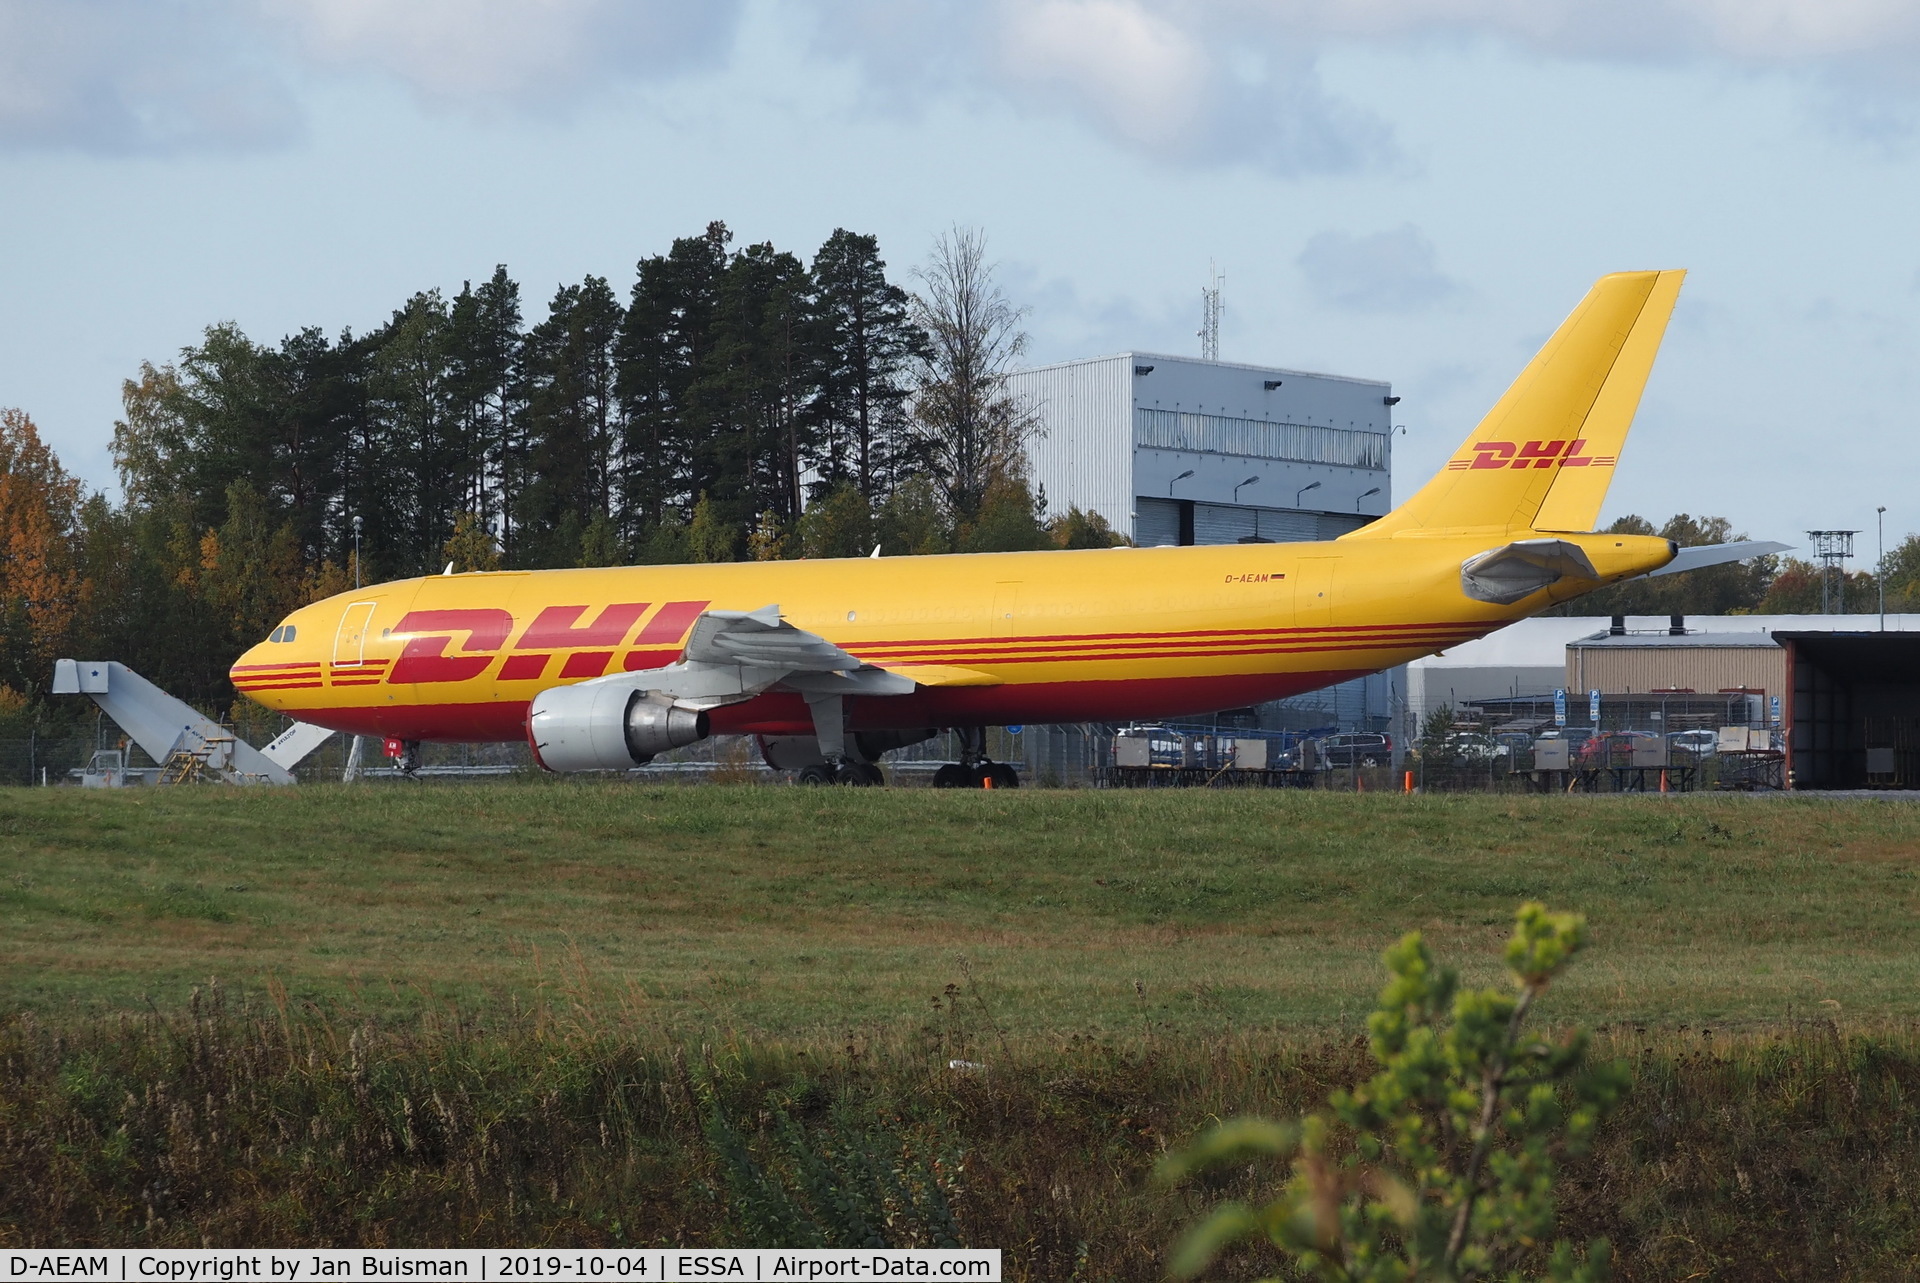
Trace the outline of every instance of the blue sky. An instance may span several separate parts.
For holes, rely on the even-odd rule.
[[[1439,464],[1598,273],[1623,268],[1686,266],[1691,272],[1607,511],[1724,513],[1753,535],[1797,541],[1807,527],[1873,527],[1874,506],[1887,504],[1890,533],[1920,529],[1912,380],[1920,309],[1920,6],[1888,0],[1630,0],[1606,5],[1514,0],[924,0],[680,4],[677,0],[0,0],[0,404],[25,407],[75,471],[105,487],[120,381],[228,318],[265,341],[301,326],[370,328],[413,291],[511,269],[536,319],[555,286],[593,271],[625,290],[635,261],[721,217],[740,237],[808,253],[838,225],[874,233],[901,276],[951,224],[983,228],[1009,294],[1027,306],[1036,360],[1122,349],[1196,352],[1200,291],[1211,259],[1226,275],[1225,358],[1391,379],[1403,397],[1396,486],[1404,496]]]

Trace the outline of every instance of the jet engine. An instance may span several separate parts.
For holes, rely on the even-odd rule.
[[[656,754],[702,740],[710,734],[708,713],[678,705],[667,696],[621,684],[590,682],[546,690],[534,698],[528,716],[528,735],[537,762],[548,771],[624,770],[649,762]]]

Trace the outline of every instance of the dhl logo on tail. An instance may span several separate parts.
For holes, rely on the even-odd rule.
[[[1523,444],[1507,441],[1481,441],[1472,443],[1473,456],[1451,459],[1447,466],[1449,470],[1544,469],[1559,467],[1613,467],[1618,458],[1612,455],[1586,455],[1588,441],[1577,438],[1573,440],[1528,441]]]

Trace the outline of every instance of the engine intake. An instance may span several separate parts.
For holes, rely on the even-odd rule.
[[[704,739],[711,733],[706,712],[679,706],[668,697],[618,684],[586,683],[546,690],[534,698],[528,716],[528,735],[537,763],[555,773],[596,770],[625,770],[650,761],[656,754]]]

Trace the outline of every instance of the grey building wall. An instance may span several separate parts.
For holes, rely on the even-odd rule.
[[[1103,514],[1116,531],[1131,534],[1132,491],[1132,356],[1122,354],[1039,368],[1014,375],[1010,388],[1042,417],[1043,429],[1029,442],[1027,455],[1033,481],[1045,491],[1052,511],[1063,512],[1071,505]]]
[[[1195,543],[1227,543],[1254,537],[1279,541],[1336,537],[1389,510],[1391,437],[1389,383],[1152,353],[1130,352],[1036,368],[1013,375],[1009,387],[1040,417],[1041,429],[1027,449],[1031,474],[1056,512],[1072,506],[1101,513],[1112,526],[1146,545],[1179,542],[1181,504],[1192,504]]]

